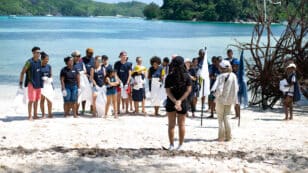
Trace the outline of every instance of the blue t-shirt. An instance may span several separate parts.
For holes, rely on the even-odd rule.
[[[85,65],[87,72],[87,73],[90,77],[91,68],[94,68],[94,58],[92,57],[88,58],[90,57],[83,57],[82,60]]]
[[[49,64],[45,64],[47,65],[41,67],[41,71],[42,77],[46,77],[50,78],[51,76],[51,66]]]
[[[224,59],[229,61],[232,66],[234,62],[234,61],[238,59],[235,58],[226,58]]]
[[[26,62],[25,67],[27,67],[28,70],[27,70],[25,82],[25,87],[27,87],[29,82],[33,85],[33,87],[37,89],[39,88],[43,88],[43,84],[41,70],[41,62],[40,60],[34,61],[32,57],[31,59],[30,59]]]
[[[220,73],[219,69],[213,64],[211,64],[209,70],[209,72],[210,76],[214,76],[217,77]],[[210,79],[210,86],[211,88],[214,84],[216,80],[217,79]]]
[[[74,63],[74,67],[78,72],[83,71],[84,71],[84,67],[82,62],[76,62],[78,63]]]
[[[113,69],[112,65],[110,64],[106,65],[108,66],[103,65],[101,66],[105,69],[106,73],[107,73]]]
[[[102,87],[104,83],[104,73],[103,68],[98,69],[100,70],[94,69],[94,79],[96,83],[99,87]]]
[[[126,85],[128,81],[129,75],[129,71],[133,70],[132,69],[132,63],[128,62],[127,62],[123,64],[119,61],[117,61],[114,65],[114,69],[116,72],[119,78],[123,84],[124,85]]]
[[[64,81],[65,85],[74,86],[72,85],[77,85],[77,77],[79,73],[77,70],[78,69],[73,68],[71,69],[66,66],[67,67],[65,67],[61,70],[60,77],[64,77]]]

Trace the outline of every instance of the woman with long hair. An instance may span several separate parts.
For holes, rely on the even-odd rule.
[[[41,52],[41,63],[42,61],[41,67],[42,79],[44,82],[44,86],[42,89],[42,93],[40,102],[40,106],[42,114],[42,117],[45,118],[45,104],[44,106],[45,100],[47,101],[48,113],[48,118],[52,118],[52,97],[55,95],[53,95],[52,76],[52,69],[50,65],[48,64],[49,60],[49,56],[44,52]]]
[[[185,131],[185,120],[188,109],[188,105],[189,103],[187,98],[191,92],[192,88],[192,82],[190,77],[185,67],[183,58],[177,55],[172,61],[170,66],[172,70],[168,75],[165,82],[166,94],[167,92],[166,110],[168,117],[168,132],[170,145],[169,150],[174,150],[174,130],[176,123],[176,117],[178,121],[179,131],[179,145],[177,150],[181,150],[184,141]]]

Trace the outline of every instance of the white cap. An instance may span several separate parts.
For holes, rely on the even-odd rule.
[[[221,66],[219,67],[226,68],[231,67],[231,65],[229,61],[227,60],[222,60],[219,65]]]
[[[186,58],[184,62],[190,62],[192,61],[188,58]]]
[[[296,65],[293,63],[289,64],[286,68],[295,68],[296,70]]]
[[[72,57],[79,56],[81,55],[80,51],[76,50],[72,52],[71,55]]]

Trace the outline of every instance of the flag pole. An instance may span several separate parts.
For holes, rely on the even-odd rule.
[[[201,104],[202,102],[201,109],[201,128],[203,125],[203,120],[204,106],[205,99],[204,95],[204,91],[205,79],[202,78],[202,89]],[[204,62],[208,60],[207,59],[204,58],[206,57],[208,56],[206,56],[204,57],[201,70],[205,67],[202,66],[204,66]],[[207,48],[206,45],[204,49],[205,51],[205,55],[207,52],[206,53]],[[206,68],[208,68],[207,66]]]
[[[204,95],[204,81],[202,78],[202,93],[201,100],[202,104],[201,109],[201,128],[203,125],[203,116],[204,104],[205,100]]]

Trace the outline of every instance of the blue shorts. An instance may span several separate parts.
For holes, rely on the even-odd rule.
[[[78,98],[78,89],[77,85],[66,85],[65,87],[67,94],[64,98],[63,96],[64,100],[64,102],[67,103],[77,102]]]

